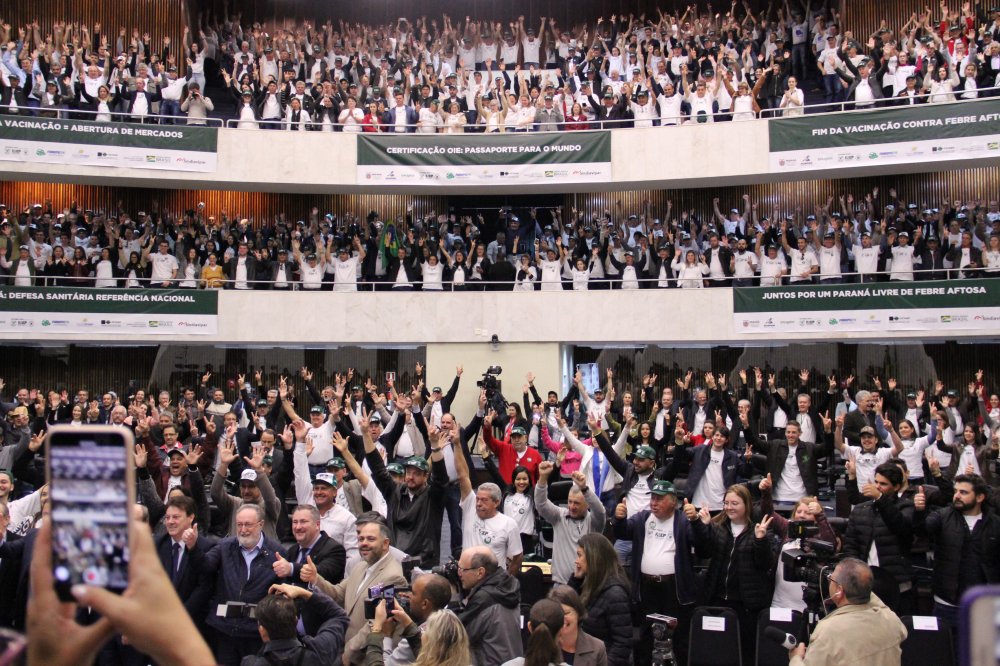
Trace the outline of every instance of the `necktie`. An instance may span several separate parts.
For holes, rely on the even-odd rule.
[[[172,569],[171,580],[174,581],[178,577],[181,559],[181,550],[182,546],[175,542],[171,550],[173,551],[172,558]]]
[[[298,563],[305,563],[308,557],[312,547],[308,547],[301,549],[298,559]]]

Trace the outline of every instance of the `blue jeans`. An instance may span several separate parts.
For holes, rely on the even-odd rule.
[[[835,103],[840,101],[842,89],[838,74],[823,75],[823,82],[825,94],[824,97],[825,102],[829,104]]]
[[[165,116],[169,116],[175,118],[181,116],[180,106],[179,102],[175,100],[162,100],[160,106],[160,115]],[[175,124],[177,123],[173,120],[160,119],[162,124]]]

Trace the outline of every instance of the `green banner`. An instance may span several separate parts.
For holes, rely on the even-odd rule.
[[[46,287],[0,287],[0,333],[73,333],[174,334],[217,334],[218,292],[214,290],[174,289],[81,289]]]
[[[560,133],[506,133],[447,135],[442,134],[424,135],[363,134],[358,136],[358,184],[370,185],[382,183],[435,185],[547,183],[605,182],[611,178],[611,143],[609,131]]]
[[[746,333],[867,330],[944,330],[960,328],[995,328],[1000,319],[1000,281],[987,279],[965,279],[948,281],[900,282],[814,286],[789,286],[733,289],[734,323],[737,331]]]
[[[977,101],[940,104],[924,104],[856,112],[807,115],[798,117],[769,120],[770,162],[772,171],[793,171],[855,167],[868,164],[900,164],[915,160],[933,161],[980,158],[1000,158],[1000,98],[987,98]]]
[[[0,118],[0,160],[30,162],[193,171],[216,171],[218,128],[181,125],[161,125],[50,119],[10,115]]]

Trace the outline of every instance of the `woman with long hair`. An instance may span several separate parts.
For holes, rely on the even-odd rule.
[[[556,601],[549,599],[541,599],[531,607],[528,619],[529,638],[524,655],[505,662],[502,666],[555,666],[563,663],[563,656],[557,637],[564,626],[565,614],[561,605]]]
[[[827,519],[824,511],[817,498],[808,496],[798,500],[791,512],[791,521],[815,523],[820,530],[815,538],[837,545],[837,536]],[[781,545],[779,550],[783,551],[801,547],[799,538],[789,538],[788,531],[789,521],[774,511],[772,495],[772,478],[769,473],[759,484],[761,496],[760,505],[761,514],[772,518],[771,526]],[[785,580],[783,566],[776,566],[774,591],[771,602],[771,608],[790,608],[805,612],[806,606],[803,596],[805,585],[801,583],[794,583]]]
[[[603,534],[590,533],[581,537],[578,543],[574,574],[569,584],[578,591],[588,614],[579,624],[585,631],[605,644],[608,656],[608,664],[612,666],[627,666],[631,665],[633,635],[630,601],[629,583],[612,544]]]
[[[705,594],[712,606],[725,606],[735,611],[739,618],[744,663],[753,663],[756,640],[757,618],[760,611],[771,606],[773,571],[775,563],[775,544],[769,529],[774,518],[766,516],[758,523],[753,520],[751,494],[745,486],[739,484],[728,487],[723,502],[723,510],[712,521],[713,554],[705,580]]]
[[[578,594],[568,585],[554,587],[547,597],[561,604],[565,619],[563,627],[558,636],[557,640],[562,651],[562,661],[573,666],[606,666],[608,662],[606,649],[602,643],[579,627],[581,620],[586,617],[586,610]]]
[[[51,254],[47,260],[44,272],[48,286],[64,286],[70,269],[70,261],[65,252],[65,248],[61,245],[55,245]]]
[[[986,440],[982,431],[975,423],[966,423],[961,434],[956,437],[951,446],[938,441],[937,446],[946,452],[952,454],[946,475],[951,478],[961,474],[979,474],[988,484],[992,484],[993,473],[991,469],[990,460],[995,459],[997,455],[996,446]]]
[[[469,666],[472,662],[468,635],[460,619],[451,610],[439,610],[430,615],[422,630],[411,636],[407,633],[407,639],[416,657],[413,666]],[[384,601],[379,603],[367,643],[365,662],[366,666],[376,666],[384,663],[383,646],[383,625],[388,617]],[[405,630],[413,621],[402,609],[399,605],[395,604],[391,613],[392,619]]]
[[[75,247],[66,282],[69,286],[80,287],[87,287],[92,286],[91,275],[91,266],[83,247]]]
[[[531,480],[531,476],[526,467],[517,464],[512,473],[512,483],[506,487],[502,501],[501,511],[516,522],[519,529],[523,552],[527,554],[534,552],[536,536],[534,504],[534,488]]]

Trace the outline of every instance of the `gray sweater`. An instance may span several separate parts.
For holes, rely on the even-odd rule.
[[[581,520],[570,518],[568,509],[557,506],[548,499],[547,484],[540,481],[535,486],[534,497],[535,507],[538,513],[553,526],[552,580],[560,584],[567,584],[573,573],[578,541],[585,534],[592,532],[602,533],[606,520],[606,511],[600,500],[591,489],[587,489],[584,498],[589,510],[587,515]]]

